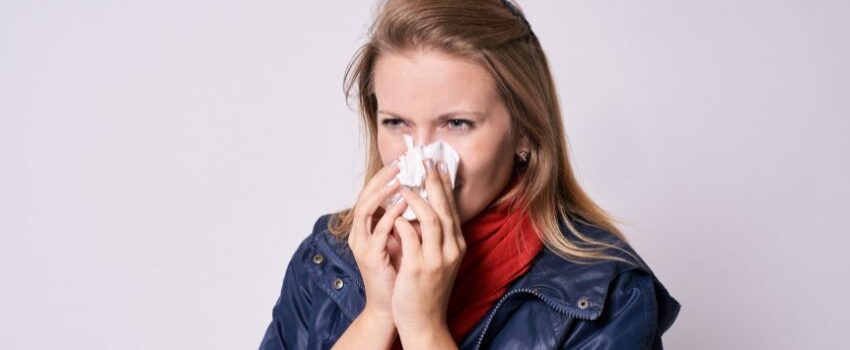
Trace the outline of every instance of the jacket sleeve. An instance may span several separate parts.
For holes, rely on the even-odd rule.
[[[649,349],[658,350],[662,349],[661,335],[667,326],[659,326],[658,307],[653,275],[636,270],[622,273],[613,281],[608,294],[605,309],[600,317],[591,321],[581,321],[577,323],[561,348],[573,350],[580,350]]]
[[[307,347],[308,336],[309,332],[308,325],[311,306],[311,298],[303,262],[308,239],[305,239],[298,248],[288,264],[283,280],[280,294],[272,310],[272,319],[258,349],[262,350],[303,349]]]

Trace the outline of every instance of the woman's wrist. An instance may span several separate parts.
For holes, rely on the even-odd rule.
[[[404,348],[409,349],[456,349],[457,347],[446,323],[437,321],[417,326],[406,326],[398,327],[398,333]]]
[[[393,333],[395,332],[396,326],[392,316],[391,312],[386,312],[372,307],[367,303],[360,315],[359,314],[358,318],[363,318],[365,322],[374,327],[377,327],[383,329],[392,329]]]
[[[379,311],[369,307],[365,307],[348,328],[341,336],[333,347],[334,350],[352,349],[362,349],[366,348],[375,349],[390,349],[391,346],[397,335],[396,328],[391,316],[387,317],[388,314]]]

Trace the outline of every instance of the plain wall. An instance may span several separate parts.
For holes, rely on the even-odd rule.
[[[0,349],[255,349],[268,325],[287,261],[320,215],[352,204],[361,185],[363,152],[356,112],[345,104],[341,78],[373,15],[374,1],[96,1],[0,1]],[[849,246],[850,217],[850,3],[843,1],[659,1],[525,1],[521,3],[546,52],[559,90],[573,162],[582,183],[599,204],[624,221],[622,229],[682,306],[681,315],[663,339],[669,349],[801,349],[840,348],[850,319]]]

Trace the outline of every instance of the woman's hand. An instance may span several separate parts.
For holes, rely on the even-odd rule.
[[[363,313],[372,318],[382,321],[395,331],[392,317],[391,304],[393,289],[396,280],[397,272],[391,263],[390,255],[387,249],[388,236],[392,230],[395,219],[399,217],[407,207],[406,203],[402,201],[386,209],[375,226],[374,222],[381,204],[386,200],[388,196],[396,192],[400,186],[398,181],[394,180],[392,184],[387,185],[399,171],[399,167],[390,165],[377,172],[361,192],[353,209],[354,220],[351,231],[348,237],[348,243],[352,251],[365,285],[366,303]]]
[[[427,348],[444,348],[455,345],[449,333],[447,323],[447,308],[455,277],[466,248],[461,229],[448,173],[444,171],[437,172],[432,161],[426,159],[427,174],[425,184],[427,194],[430,204],[421,198],[410,189],[402,186],[402,196],[417,216],[421,229],[417,230],[412,223],[402,217],[396,218],[393,225],[401,238],[402,256],[394,291],[392,297],[392,314],[403,345],[407,349],[416,346]]]

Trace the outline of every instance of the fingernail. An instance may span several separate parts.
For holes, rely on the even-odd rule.
[[[447,165],[444,160],[437,163],[439,164],[438,165],[439,171],[442,173],[446,173],[448,172]]]
[[[387,187],[392,186],[397,182],[398,182],[398,179],[397,178],[393,178],[391,181],[386,184]]]

